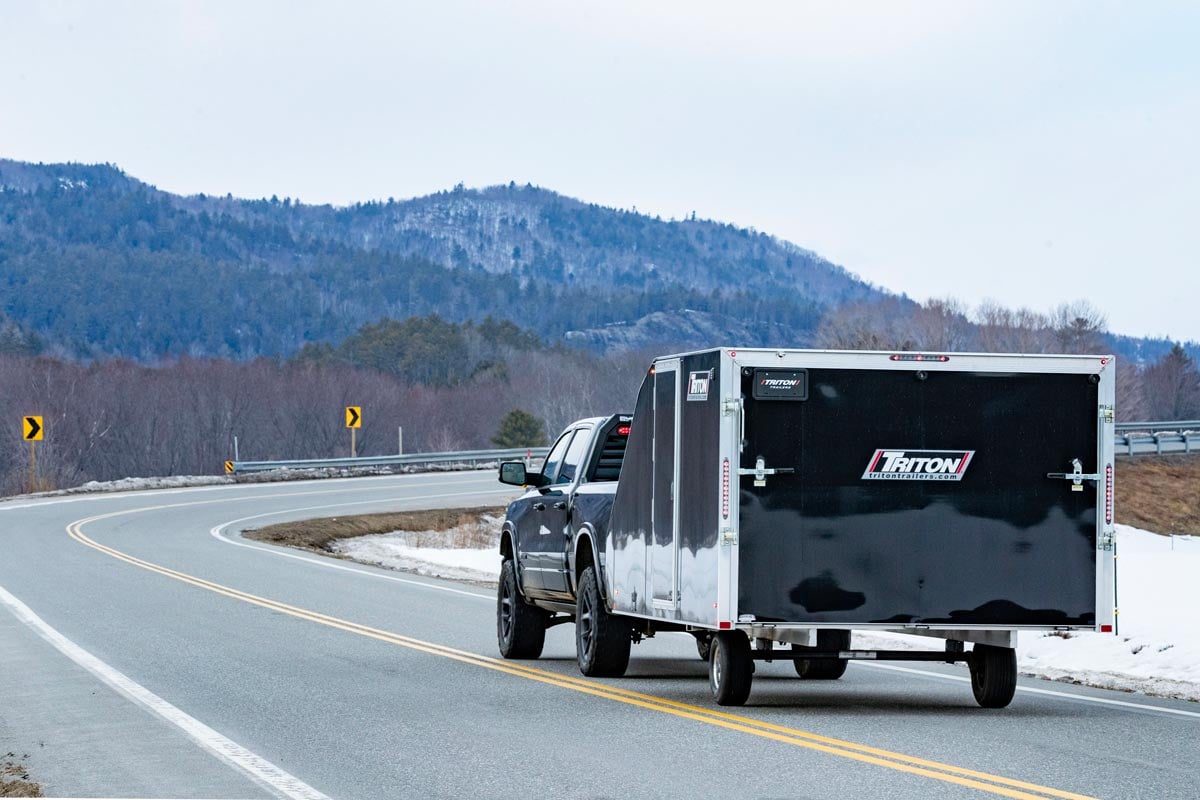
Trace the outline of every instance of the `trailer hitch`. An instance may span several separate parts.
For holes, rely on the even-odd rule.
[[[740,468],[738,471],[739,476],[745,476],[749,475],[754,477],[754,486],[761,487],[766,485],[766,476],[778,474],[793,474],[796,469],[787,467],[783,468],[766,468],[764,456],[757,456],[754,469]]]
[[[1082,472],[1082,465],[1079,459],[1076,458],[1071,461],[1073,471],[1069,473],[1047,473],[1047,478],[1052,479],[1063,479],[1072,481],[1071,491],[1075,492],[1079,492],[1083,491],[1082,483],[1084,480],[1099,481],[1101,476],[1096,473],[1086,474]]]

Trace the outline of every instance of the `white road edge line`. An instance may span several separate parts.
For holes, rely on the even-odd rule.
[[[1029,693],[1094,703],[1187,717],[1200,718],[1200,712],[1196,712],[1111,699],[1018,685],[1017,693]],[[960,682],[971,682],[969,677],[951,675],[906,667],[862,661],[856,661],[853,663],[873,668],[907,673]]]
[[[119,693],[174,725],[223,762],[241,771],[275,795],[293,800],[331,800],[327,796],[297,778],[212,729],[148,690],[68,639],[34,613],[31,609],[1,586],[0,601],[15,617],[33,630],[62,653]]]
[[[248,516],[228,521],[210,529],[210,534],[221,542],[278,556],[305,562],[320,567],[354,573],[363,576],[476,598],[494,603],[493,596],[420,581],[344,565],[328,558],[316,558],[283,551],[277,548],[258,545],[232,539],[224,532],[226,528],[253,520],[295,512],[320,510],[378,503],[378,499],[286,509]],[[465,492],[430,495],[412,500],[422,500],[462,496],[477,496],[482,494],[507,493],[512,490],[500,489],[487,492]]]

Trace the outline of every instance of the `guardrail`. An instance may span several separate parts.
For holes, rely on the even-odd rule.
[[[549,449],[545,447],[468,451],[454,451],[371,457],[267,461],[231,461],[234,474],[282,470],[337,469],[358,469],[375,467],[460,465],[476,467],[502,461],[544,457]],[[1200,420],[1177,421],[1125,422],[1116,424],[1116,444],[1120,455],[1161,455],[1200,452]]]
[[[1115,439],[1120,454],[1132,456],[1143,455],[1165,455],[1170,454],[1200,452],[1200,420],[1187,420],[1185,421],[1158,421],[1117,423]]]
[[[424,466],[459,465],[477,467],[482,464],[497,463],[501,461],[543,457],[549,452],[547,447],[489,450],[455,451],[384,456],[345,458],[264,461],[232,461],[232,474],[259,472],[275,470],[347,469],[398,466]]]

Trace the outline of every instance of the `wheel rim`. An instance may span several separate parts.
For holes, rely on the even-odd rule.
[[[577,623],[577,627],[581,645],[581,649],[585,660],[590,660],[594,639],[594,631],[593,620],[594,608],[590,594],[586,591],[581,599],[580,611]]]
[[[501,636],[506,643],[511,639],[513,623],[513,602],[510,585],[508,581],[502,581],[501,588],[500,609]]]
[[[720,646],[715,640],[712,645],[712,650],[710,653],[710,675],[712,687],[714,691],[719,690],[722,676],[720,653],[717,649]]]

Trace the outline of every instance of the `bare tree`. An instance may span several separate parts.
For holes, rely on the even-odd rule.
[[[1056,346],[1060,353],[1091,354],[1103,352],[1106,348],[1104,336],[1107,330],[1107,323],[1105,315],[1085,300],[1079,300],[1060,305],[1051,313],[1051,325]]]

